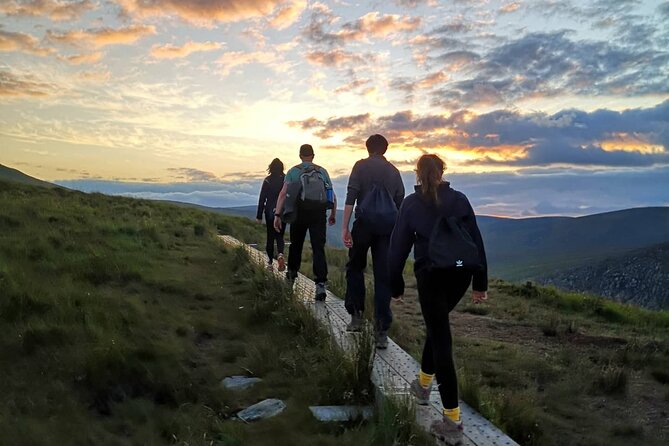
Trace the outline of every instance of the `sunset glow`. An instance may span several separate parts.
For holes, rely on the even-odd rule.
[[[279,156],[288,166],[297,162],[298,145],[309,142],[316,148],[316,159],[339,179],[340,188],[353,163],[366,155],[363,142],[372,133],[383,133],[391,143],[388,157],[411,179],[416,158],[425,152],[440,153],[447,161],[450,175],[476,175],[476,182],[492,181],[501,173],[514,180],[550,171],[581,180],[588,175],[619,175],[638,184],[635,175],[669,175],[669,1],[592,1],[398,0],[383,2],[280,0],[76,0],[9,0],[0,2],[0,162],[41,178],[91,190],[91,181],[151,184],[220,183],[220,195],[237,198],[215,202],[192,198],[197,203],[223,205],[253,204],[256,184],[271,159]],[[487,204],[482,193],[479,208],[503,215],[536,214],[540,198],[517,197],[511,206],[500,195]],[[577,214],[600,208],[586,199],[564,208],[565,213]],[[667,205],[669,193],[655,194],[640,204]],[[623,207],[627,202],[618,200],[600,209]]]

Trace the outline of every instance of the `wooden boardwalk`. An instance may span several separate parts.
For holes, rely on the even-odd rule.
[[[416,378],[420,367],[417,361],[390,339],[388,349],[376,351],[373,364],[372,379],[377,389],[384,395],[405,395],[412,380]],[[328,291],[325,302],[314,302],[315,283],[300,273],[295,283],[296,296],[323,322],[342,348],[349,348],[353,335],[346,333],[345,328],[350,318],[345,309],[343,300]],[[460,401],[461,413],[465,428],[465,446],[518,446],[518,444],[464,402]],[[436,388],[431,395],[431,404],[427,406],[417,406],[416,415],[418,424],[427,430],[432,421],[441,418],[441,400]],[[235,247],[242,246],[247,250],[252,260],[261,265],[266,265],[267,259],[266,254],[229,236],[221,236],[222,241],[227,245]],[[276,262],[272,271],[279,277],[284,277],[284,273],[278,272]]]

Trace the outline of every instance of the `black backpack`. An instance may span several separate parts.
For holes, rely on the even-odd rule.
[[[372,234],[381,235],[387,235],[391,234],[394,227],[398,212],[396,204],[387,188],[379,183],[374,183],[370,191],[358,206],[357,218],[361,220],[365,226]]]
[[[460,217],[440,215],[434,225],[431,232],[428,249],[428,257],[429,261],[428,265],[430,269],[449,269],[467,271],[477,271],[483,269],[483,265],[478,247],[473,240],[466,228],[465,219]]]

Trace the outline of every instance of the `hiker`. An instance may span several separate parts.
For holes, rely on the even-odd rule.
[[[389,273],[391,280],[391,293],[394,298],[400,298],[404,292],[404,281],[402,275],[406,260],[413,246],[415,259],[414,270],[417,281],[418,295],[426,328],[426,336],[419,375],[409,388],[420,405],[428,404],[433,379],[435,375],[443,405],[443,419],[433,422],[431,432],[444,443],[454,445],[462,441],[463,431],[458,400],[458,388],[452,350],[452,339],[449,320],[449,314],[460,300],[472,282],[472,302],[481,303],[487,299],[487,265],[483,243],[472,207],[464,194],[451,188],[449,182],[441,180],[446,166],[437,155],[424,155],[419,158],[416,171],[418,186],[403,202],[391,238],[389,252]]]
[[[365,282],[364,273],[367,263],[368,252],[371,248],[373,266],[374,284],[374,321],[376,344],[377,348],[386,349],[389,341],[387,334],[392,321],[392,313],[390,307],[391,295],[387,272],[387,254],[390,237],[399,208],[404,198],[405,190],[399,170],[383,157],[388,147],[387,139],[378,133],[367,138],[366,145],[369,156],[355,163],[349,178],[343,218],[342,239],[348,250],[349,261],[346,266],[346,283],[345,306],[347,311],[351,316],[351,321],[347,327],[347,331],[360,331],[364,323],[363,313],[365,308]],[[349,223],[356,203],[354,227],[349,231]]]
[[[285,271],[284,249],[285,245],[284,240],[284,236],[286,225],[283,223],[278,231],[274,229],[274,217],[278,196],[284,184],[284,166],[280,159],[276,158],[269,164],[267,171],[270,174],[263,180],[257,210],[256,220],[260,225],[264,214],[267,233],[266,250],[268,257],[268,267],[271,268],[274,256],[274,244],[276,243],[278,253],[277,258],[279,271]]]
[[[301,263],[303,246],[307,231],[309,231],[313,255],[313,272],[316,285],[315,294],[315,301],[324,301],[326,297],[326,285],[328,271],[325,254],[326,232],[326,221],[331,226],[336,223],[336,199],[328,172],[324,168],[313,163],[314,155],[313,146],[304,143],[300,148],[299,155],[302,162],[288,170],[283,187],[278,198],[274,220],[274,227],[278,232],[282,226],[282,217],[286,218],[290,225],[290,237],[291,243],[288,258],[286,278],[292,283],[296,279]],[[330,216],[326,218],[326,210],[330,208]]]

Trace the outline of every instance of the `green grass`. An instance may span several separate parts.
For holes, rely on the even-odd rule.
[[[522,445],[592,444],[597,445],[662,445],[669,439],[669,424],[663,416],[647,419],[646,412],[661,414],[669,411],[669,390],[666,383],[669,366],[669,312],[657,312],[618,303],[595,296],[560,291],[553,288],[491,280],[490,299],[486,305],[472,305],[467,294],[456,309],[453,318],[463,319],[461,331],[455,330],[455,359],[458,372],[461,397]],[[394,321],[390,336],[418,360],[422,352],[424,328],[415,288],[415,281],[409,263],[405,272],[407,288],[403,302],[393,302]],[[331,278],[334,271],[336,294],[343,297],[345,289],[344,272],[346,252],[342,250],[327,250]],[[310,273],[309,249],[305,248],[306,256],[302,266],[303,272]],[[373,291],[370,263],[367,271],[368,295]],[[367,314],[372,307],[368,296]]]
[[[157,445],[366,444],[373,425],[323,425],[315,421],[307,409],[308,404],[369,403],[369,385],[353,358],[346,358],[331,345],[316,323],[289,302],[291,294],[280,281],[273,281],[241,262],[237,251],[226,249],[213,238],[221,230],[243,240],[259,240],[262,228],[239,219],[148,201],[0,183],[0,328],[4,334],[0,340],[0,443],[18,445],[66,444]],[[284,414],[250,426],[230,419],[238,410],[267,397],[283,398],[289,406]],[[246,392],[234,393],[220,387],[221,378],[235,374],[256,374],[265,381]]]

